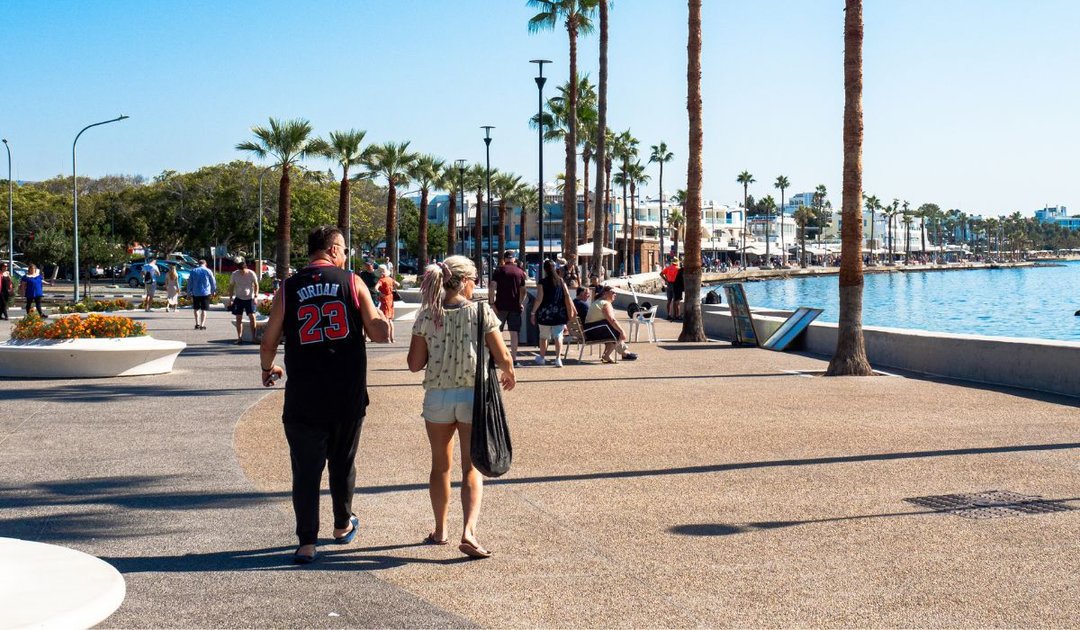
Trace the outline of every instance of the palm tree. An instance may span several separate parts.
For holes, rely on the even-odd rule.
[[[631,270],[628,264],[630,252],[629,247],[629,232],[630,216],[628,203],[627,188],[632,183],[631,177],[625,165],[613,177],[613,183],[618,186],[622,186],[623,212],[623,261],[624,273],[630,274]]]
[[[465,189],[476,192],[475,215],[473,230],[474,249],[473,247],[474,261],[478,270],[479,278],[486,278],[483,263],[483,218],[487,213],[484,204],[484,188],[486,181],[487,171],[484,165],[476,163],[465,172]]]
[[[290,175],[291,167],[311,152],[312,146],[319,148],[314,138],[310,138],[312,127],[308,120],[300,119],[281,121],[271,117],[269,121],[269,127],[255,126],[250,129],[256,140],[242,142],[236,145],[236,150],[249,152],[261,159],[271,156],[275,161],[275,165],[281,168],[279,187],[278,219],[276,229],[276,244],[277,250],[275,260],[281,279],[288,275],[290,267],[291,221],[291,182]]]
[[[880,200],[875,196],[868,196],[864,195],[865,208],[871,212],[869,248],[870,250],[869,263],[873,267],[875,260],[875,238],[874,236],[876,217],[875,211],[881,208]]]
[[[457,202],[460,191],[460,172],[454,165],[446,165],[441,172],[437,185],[439,189],[447,191],[449,197],[447,221],[448,233],[446,255],[452,255],[456,253],[457,237]]]
[[[371,175],[384,178],[387,182],[387,211],[385,240],[387,253],[396,274],[399,268],[398,230],[397,213],[397,187],[407,185],[410,180],[409,173],[418,156],[408,151],[409,141],[398,143],[390,142],[372,147],[365,163]]]
[[[511,201],[515,192],[522,188],[522,177],[511,173],[496,172],[492,177],[492,187],[499,199],[497,214],[498,220],[498,250],[500,254],[506,250],[506,218],[508,205]]]
[[[861,252],[862,238],[861,204],[863,127],[862,104],[862,49],[863,33],[862,0],[846,0],[844,68],[845,101],[843,139],[842,247],[839,281],[839,315],[836,350],[826,372],[827,376],[851,375],[867,376],[873,373],[866,355],[862,326],[863,273]]]
[[[801,254],[799,258],[801,268],[807,267],[806,244],[806,228],[810,222],[814,219],[815,214],[812,207],[800,205],[795,212],[793,217],[799,230],[800,240],[800,250]]]
[[[756,181],[750,173],[744,170],[737,177],[737,183],[744,185],[743,223],[741,237],[741,255],[740,260],[741,267],[746,268],[746,228],[747,222],[748,186]]]
[[[621,162],[620,171],[613,178],[613,183],[622,187],[623,228],[623,261],[626,272],[630,273],[630,267],[628,263],[630,254],[629,245],[629,222],[627,188],[630,183],[630,162],[636,158],[638,141],[628,129],[615,136],[612,148],[612,153]]]
[[[660,168],[659,173],[660,221],[660,237],[661,243],[663,242],[664,226],[664,218],[663,171],[663,167],[665,163],[672,161],[673,157],[673,153],[669,151],[666,142],[661,141],[659,145],[652,145],[649,159],[649,163],[659,163]],[[666,251],[661,251],[661,263],[663,266],[663,259],[667,253]]]
[[[773,187],[780,190],[781,194],[780,209],[779,213],[780,221],[779,230],[780,228],[780,243],[783,257],[782,264],[786,265],[787,254],[784,241],[784,219],[785,191],[787,187],[790,187],[790,181],[786,176],[780,175],[776,179]],[[767,244],[768,242],[768,223],[767,225]]]
[[[429,253],[427,249],[428,229],[428,207],[430,190],[437,185],[443,170],[446,165],[444,161],[430,154],[418,155],[409,172],[409,176],[420,188],[421,196],[419,212],[418,239],[419,243],[418,259],[418,267],[421,272],[428,262]]]
[[[700,342],[706,340],[701,315],[700,289],[702,276],[701,255],[701,207],[703,127],[702,122],[701,77],[701,38],[702,34],[701,13],[702,0],[688,0],[688,24],[687,105],[689,128],[687,179],[686,220],[688,228],[686,235],[686,253],[684,263],[685,301],[683,326],[678,340],[685,342]]]
[[[676,209],[671,209],[668,213],[669,226],[671,230],[673,246],[676,258],[679,256],[679,240],[682,233],[681,230],[686,224],[686,218],[682,210]]]
[[[599,0],[528,0],[528,5],[541,11],[528,21],[529,33],[555,29],[561,19],[568,33],[569,47],[569,60],[570,90],[568,95],[565,173],[570,185],[565,187],[563,194],[564,223],[563,246],[564,256],[570,265],[577,266],[577,208],[576,185],[577,117],[577,39],[579,35],[587,35],[593,31],[592,15]]]
[[[533,201],[538,199],[538,189],[523,182],[518,184],[515,188],[511,189],[508,195],[511,206],[520,208],[519,223],[519,256],[521,260],[525,260],[526,252],[526,231],[528,211]]]
[[[766,219],[766,264],[768,264],[771,260],[769,253],[769,225],[771,222],[771,216],[773,211],[776,210],[776,201],[770,194],[761,199],[759,203],[761,207],[765,209]]]
[[[630,240],[631,259],[635,262],[633,271],[630,273],[640,273],[640,264],[637,259],[637,210],[636,206],[637,192],[637,185],[648,183],[651,178],[646,174],[644,165],[636,161],[629,167],[630,185],[631,219]]]
[[[349,173],[350,167],[361,164],[364,156],[360,147],[367,132],[353,129],[348,131],[338,131],[330,132],[328,141],[318,141],[315,147],[322,156],[342,167],[343,173],[339,191],[339,204],[337,222],[337,226],[346,236],[347,246],[350,250],[351,258],[350,217],[350,184]]]
[[[599,23],[600,27],[599,44],[599,93],[595,135],[597,183],[594,204],[593,248],[590,274],[600,277],[603,264],[603,238],[607,231],[605,219],[607,206],[604,202],[605,178],[605,169],[610,172],[610,160],[607,154],[606,142],[608,137],[607,120],[608,58],[608,16],[609,0],[599,0]],[[586,198],[588,195],[588,189],[586,185]]]

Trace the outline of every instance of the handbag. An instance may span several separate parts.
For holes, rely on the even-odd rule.
[[[400,301],[403,299],[398,291],[394,290],[393,292],[392,290],[392,300],[395,301]]]
[[[485,477],[498,477],[504,475],[510,468],[512,457],[512,448],[509,430],[494,361],[489,352],[486,364],[484,360],[486,345],[484,341],[484,305],[478,303],[477,359],[474,389],[471,444],[470,451],[473,466]]]

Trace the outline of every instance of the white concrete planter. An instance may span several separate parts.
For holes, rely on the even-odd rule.
[[[269,318],[258,315],[256,317],[256,334],[253,336],[249,318],[245,315],[241,323],[242,327],[242,333],[241,338],[244,342],[251,343],[256,343],[261,341],[263,330]]]
[[[149,336],[122,338],[101,338],[58,340],[10,340],[0,344],[0,377],[19,378],[91,378],[161,374],[171,372],[177,356],[186,346],[185,342],[155,339]]]

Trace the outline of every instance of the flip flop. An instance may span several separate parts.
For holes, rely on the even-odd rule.
[[[440,540],[434,537],[434,532],[432,532],[424,539],[423,544],[428,545],[433,545],[442,546],[448,544],[448,539],[444,539]]]
[[[351,530],[343,536],[339,537],[334,537],[334,544],[348,544],[354,541],[357,534],[359,522],[357,517],[355,515],[350,518]]]
[[[310,555],[306,554],[294,553],[293,560],[293,564],[304,565],[314,563],[318,556],[318,552],[317,550]]]
[[[459,551],[472,558],[479,559],[488,558],[492,556],[491,552],[479,546],[466,542],[462,542],[459,546]]]

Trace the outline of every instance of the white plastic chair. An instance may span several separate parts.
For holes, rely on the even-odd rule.
[[[647,309],[637,310],[630,319],[629,324],[628,338],[632,338],[634,342],[638,342],[641,328],[643,327],[647,328],[649,341],[653,344],[657,342],[654,326],[658,305],[652,305]]]

